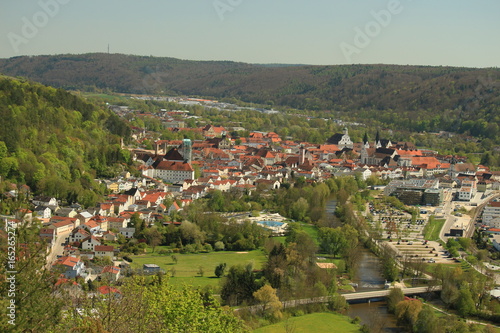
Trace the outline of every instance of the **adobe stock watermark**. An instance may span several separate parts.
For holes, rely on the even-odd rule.
[[[228,12],[233,12],[235,8],[242,4],[244,0],[216,0],[213,2],[213,6],[221,21],[225,21],[225,14]]]
[[[142,81],[142,87],[145,93],[156,93],[158,89],[163,89],[169,74],[161,69],[159,65],[156,65],[155,70],[150,67],[146,67],[146,75]]]
[[[370,13],[374,20],[367,22],[363,28],[357,26],[354,28],[355,34],[352,44],[344,42],[340,43],[340,48],[344,56],[348,62],[352,62],[352,56],[360,54],[363,49],[370,45],[371,41],[381,33],[383,29],[387,27],[392,21],[393,16],[400,14],[404,8],[400,0],[390,0],[387,4],[386,9],[382,9],[378,11],[372,10]]]
[[[7,290],[7,294],[8,302],[6,314],[8,318],[7,322],[11,325],[15,325],[16,317],[16,298],[15,300],[16,292],[16,247],[17,239],[16,230],[14,226],[16,224],[10,220],[6,225],[7,237],[7,244],[8,246],[7,251],[6,274]]]
[[[22,24],[20,34],[10,31],[7,36],[15,53],[19,53],[19,48],[22,44],[26,44],[38,35],[39,31],[49,24],[49,19],[54,17],[59,13],[61,5],[66,5],[72,0],[41,0],[37,2],[41,9],[32,15],[31,19],[25,16],[21,17]]]
[[[490,73],[486,78],[483,76],[478,77],[478,84],[474,91],[473,103],[465,105],[466,110],[471,111],[480,109],[480,103],[488,97],[492,96],[496,92],[495,90],[500,86],[500,82],[494,80]]]

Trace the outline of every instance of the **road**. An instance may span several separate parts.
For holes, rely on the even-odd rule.
[[[47,256],[47,266],[49,269],[56,260],[57,260],[57,256],[63,254],[64,247],[63,243],[64,243],[66,238],[70,233],[72,231],[67,231],[58,235],[57,234],[56,242],[50,252]]]
[[[452,207],[453,191],[451,190],[447,190],[444,200],[443,211],[446,221],[442,228],[439,236],[442,241],[446,242],[448,237],[445,236],[445,233],[448,233],[451,227],[455,221],[455,216],[451,215]]]

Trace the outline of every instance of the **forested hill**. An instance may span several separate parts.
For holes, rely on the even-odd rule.
[[[108,88],[115,92],[136,93],[164,93],[236,98],[251,102],[281,105],[314,110],[339,109],[357,110],[362,108],[403,110],[435,109],[439,110],[463,108],[479,97],[481,104],[499,103],[499,94],[492,93],[494,88],[498,93],[498,83],[500,79],[500,69],[491,69],[382,65],[297,66],[257,65],[224,61],[193,61],[165,58],[100,53],[96,54],[19,57],[0,60],[0,72],[13,76],[24,76],[36,81],[68,89]]]
[[[387,126],[415,131],[433,131],[444,130],[460,132],[493,139],[500,136],[500,130],[496,124],[500,123],[500,69],[482,69],[447,67],[380,65],[355,65],[321,66],[299,65],[290,66],[276,65],[259,65],[222,61],[193,61],[165,58],[100,53],[96,54],[19,57],[0,60],[0,71],[9,75],[27,77],[33,80],[63,88],[88,90],[103,89],[127,93],[156,93],[224,98],[234,98],[245,101],[275,106],[279,105],[302,109],[322,111],[326,110],[343,111],[365,122],[370,119]]]
[[[90,205],[95,203],[99,189],[93,178],[100,176],[111,175],[118,170],[118,164],[130,161],[128,154],[120,149],[120,136],[128,137],[130,129],[122,120],[105,108],[90,104],[78,97],[61,89],[44,86],[37,83],[0,76],[0,174],[3,187],[8,183],[28,184],[34,192],[57,197],[59,199]]]

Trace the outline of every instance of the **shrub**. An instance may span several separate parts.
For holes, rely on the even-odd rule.
[[[225,249],[225,245],[224,242],[220,241],[217,241],[214,245],[216,251],[221,251]]]
[[[213,250],[213,248],[211,244],[205,244],[204,247],[204,252],[212,252]]]

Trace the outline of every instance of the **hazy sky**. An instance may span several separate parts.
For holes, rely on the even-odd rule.
[[[106,52],[109,42],[111,53],[163,56],[197,60],[229,60],[256,63],[330,64],[369,63],[466,66],[471,67],[498,67],[500,63],[500,0],[259,0],[30,0],[0,0],[0,58],[24,55]]]

